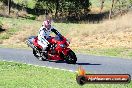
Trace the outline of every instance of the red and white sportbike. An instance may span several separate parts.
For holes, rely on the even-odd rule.
[[[67,39],[58,32],[55,37],[49,37],[51,38],[47,41],[51,44],[48,45],[48,49],[46,53],[44,52],[42,52],[42,45],[41,47],[38,43],[38,37],[36,36],[30,36],[27,40],[27,42],[26,40],[28,46],[29,46],[33,49],[33,53],[35,57],[36,57],[40,60],[44,60],[43,61],[47,60],[51,61],[49,60],[53,61],[51,60],[56,61],[64,61],[69,64],[75,64],[77,60],[77,58],[74,52],[69,48],[68,47],[70,43]]]

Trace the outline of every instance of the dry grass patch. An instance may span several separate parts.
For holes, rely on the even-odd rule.
[[[79,46],[79,48],[113,48],[117,47],[132,48],[132,25],[131,21],[132,19],[132,15],[130,14],[128,14],[124,16],[113,20],[105,21],[103,23],[99,24],[85,24],[85,27],[84,25],[80,25],[80,30],[78,30],[71,32],[70,36],[74,36],[77,38],[72,37],[73,42],[74,41],[71,46],[74,47]]]

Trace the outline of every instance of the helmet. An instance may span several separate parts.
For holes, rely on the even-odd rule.
[[[43,26],[45,26],[45,28],[50,29],[51,25],[51,21],[47,20],[43,22]]]

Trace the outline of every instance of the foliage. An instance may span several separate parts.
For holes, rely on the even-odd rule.
[[[51,13],[55,13],[55,16],[59,16],[59,14],[64,15],[69,15],[67,16],[72,15],[76,15],[76,16],[87,12],[89,8],[90,4],[89,0],[12,0],[12,3],[16,4],[16,6],[20,5],[18,6],[25,8],[29,8],[35,10],[34,13],[35,14],[35,11],[36,11],[43,14],[44,12],[44,14]],[[3,1],[5,4],[6,2],[6,6],[8,4],[8,0],[0,0]],[[40,15],[39,13],[38,15]]]
[[[28,14],[26,18],[28,19],[35,20],[36,18],[36,16],[31,14]]]
[[[13,0],[14,3],[21,5],[24,7],[28,7],[29,8],[34,9],[37,2],[36,0]]]
[[[70,14],[74,12],[76,13],[80,12],[81,14],[81,10],[86,9],[88,9],[90,5],[89,1],[87,0],[74,0],[72,1],[68,0],[66,1],[64,0],[60,2],[60,10],[58,11],[63,12],[68,12]]]
[[[129,0],[130,3],[132,3],[132,0]]]

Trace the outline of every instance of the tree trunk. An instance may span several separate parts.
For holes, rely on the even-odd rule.
[[[101,0],[100,12],[101,13],[103,9],[104,5],[104,1],[106,0]]]
[[[8,0],[8,15],[10,15],[11,4],[11,0]]]
[[[56,0],[56,7],[55,18],[59,17],[58,16],[59,4],[59,0]]]
[[[112,0],[112,3],[111,8],[109,12],[109,19],[111,19],[112,13],[112,12],[114,5],[115,0]]]

